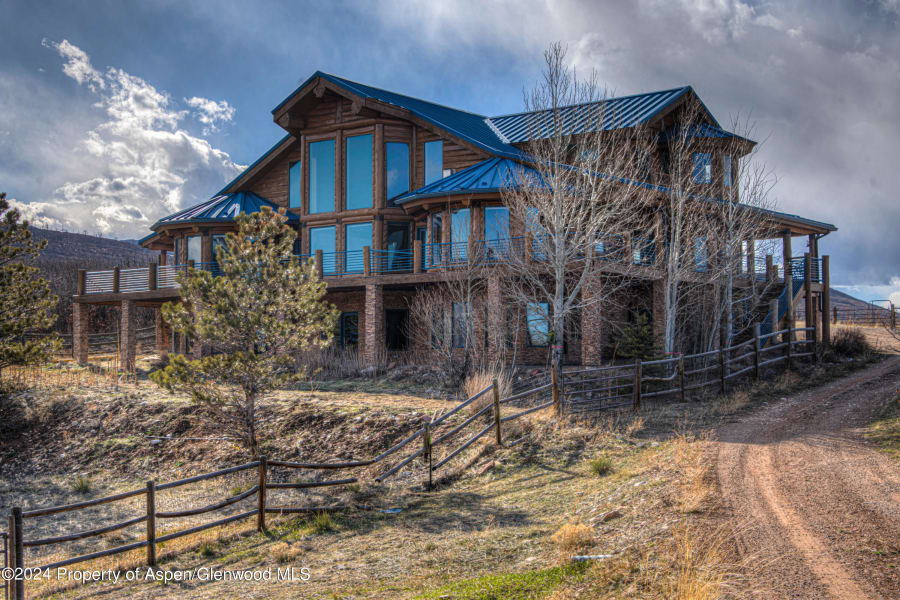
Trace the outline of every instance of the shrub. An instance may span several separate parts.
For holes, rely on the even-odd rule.
[[[297,558],[301,553],[301,548],[297,546],[293,546],[284,542],[276,544],[271,548],[270,553],[276,562],[281,564],[291,562]]]
[[[198,547],[198,552],[202,557],[206,558],[210,558],[216,555],[215,547],[213,543],[209,541],[205,541]]]
[[[556,532],[552,535],[551,540],[562,558],[566,559],[577,552],[591,547],[594,543],[593,529],[589,526],[579,522],[569,522],[564,525]]]
[[[589,461],[590,472],[599,477],[606,475],[613,471],[613,462],[611,458],[606,456],[602,456]]]
[[[332,517],[330,513],[323,511],[316,514],[309,523],[309,527],[312,533],[319,534],[337,530],[338,529],[338,525]]]
[[[624,326],[617,339],[616,348],[617,356],[624,359],[630,359],[639,358],[643,360],[651,360],[658,355],[657,339],[647,316],[643,314],[639,314],[634,322]]]
[[[91,479],[83,475],[79,475],[72,484],[72,488],[74,492],[81,494],[87,494],[91,491],[92,487]]]
[[[873,350],[864,334],[859,328],[847,327],[840,327],[833,333],[831,343],[831,350],[836,356],[841,357],[854,358],[870,354]]]

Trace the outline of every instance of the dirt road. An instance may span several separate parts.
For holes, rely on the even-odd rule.
[[[769,588],[765,597],[783,598],[900,599],[900,466],[867,443],[860,430],[871,421],[878,408],[900,388],[900,356],[894,356],[877,365],[827,384],[778,401],[740,422],[720,429],[717,474],[730,519],[745,525],[739,539],[740,550],[748,557],[761,557],[759,580]]]

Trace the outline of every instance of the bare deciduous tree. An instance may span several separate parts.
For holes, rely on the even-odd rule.
[[[553,366],[560,365],[567,323],[584,308],[607,300],[628,283],[635,262],[641,262],[639,254],[631,256],[623,242],[646,221],[643,196],[654,194],[652,186],[635,183],[646,179],[651,163],[653,139],[640,124],[624,128],[605,91],[598,84],[595,74],[581,80],[567,64],[565,48],[557,42],[546,51],[543,81],[525,95],[529,136],[524,146],[531,159],[502,191],[503,202],[509,209],[511,222],[524,232],[525,252],[510,252],[507,294],[520,306],[532,306],[548,322]],[[617,277],[604,277],[601,285],[589,285],[599,281],[601,261],[607,271],[616,272]],[[608,261],[616,258],[616,267]]]

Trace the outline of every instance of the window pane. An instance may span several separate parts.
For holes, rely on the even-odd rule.
[[[408,222],[387,222],[387,229],[386,248],[388,252],[386,269],[391,270],[398,270],[411,268],[412,264],[408,255],[404,254],[410,250],[410,227]]]
[[[467,303],[452,303],[452,343],[453,347],[460,348],[466,347],[468,339],[468,331],[472,316],[471,305]]]
[[[218,248],[223,247],[223,252],[226,247],[226,235],[217,234],[212,236],[212,259],[214,262],[218,262],[217,254]]]
[[[528,339],[530,346],[547,346],[549,343],[549,336],[550,328],[548,316],[549,312],[549,304],[544,302],[539,302],[535,303],[528,303],[526,315]]]
[[[442,141],[438,140],[436,141],[427,142],[424,144],[425,150],[425,185],[443,178],[443,164]]]
[[[711,155],[708,153],[693,153],[693,178],[695,183],[711,183]]]
[[[349,224],[345,226],[345,249],[346,251],[344,268],[345,272],[363,272],[363,248],[366,246],[372,247],[372,235],[373,227],[371,222],[365,223]]]
[[[470,222],[470,209],[456,209],[451,212],[451,240],[453,244],[452,251],[454,259],[465,259],[467,256],[467,246],[471,229]]]
[[[346,169],[346,206],[348,210],[368,208],[373,207],[373,184],[372,167],[373,163],[372,134],[349,137],[345,141],[347,162]]]
[[[431,213],[431,236],[430,238],[431,244],[439,244],[443,243],[442,232],[442,212]],[[441,263],[442,258],[443,246],[431,246],[427,254],[429,258],[429,264],[433,266]]]
[[[183,264],[184,260],[183,259],[181,247],[182,245],[182,241],[180,238],[176,238],[174,244],[175,264]]]
[[[732,184],[732,159],[730,155],[723,155],[723,181],[725,186],[730,187]]]
[[[392,199],[409,191],[409,145],[405,143],[395,142],[386,143],[386,174],[387,198]]]
[[[409,312],[405,309],[391,309],[385,311],[386,325],[386,345],[389,350],[407,350],[409,346]]]
[[[315,213],[330,212],[334,211],[335,146],[334,139],[309,143],[309,213]]]
[[[193,260],[197,263],[201,262],[202,254],[201,252],[202,246],[201,236],[190,236],[186,238],[187,240],[187,261]]]
[[[507,239],[510,235],[509,212],[506,207],[485,207],[485,240]]]
[[[310,243],[310,254],[314,256],[317,250],[323,251],[323,272],[328,273],[334,273],[335,269],[334,255],[335,249],[335,229],[333,226],[313,228],[309,229]]]
[[[301,208],[301,201],[302,166],[300,161],[297,161],[290,166],[289,173],[289,208]]]

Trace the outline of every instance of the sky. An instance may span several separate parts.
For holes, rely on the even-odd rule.
[[[820,253],[832,255],[832,282],[837,288],[867,300],[893,298],[900,306],[900,164],[900,0],[758,2],[735,0],[533,1],[313,2],[286,1],[222,2],[143,1],[42,2],[6,0],[0,4],[0,23],[6,24],[0,51],[0,187],[35,225],[122,238],[141,238],[159,217],[207,199],[285,134],[272,120],[271,110],[316,69],[488,116],[523,110],[523,93],[540,78],[543,49],[556,40],[568,46],[568,58],[579,74],[594,71],[613,94],[629,94],[691,85],[722,124],[739,115],[752,119],[760,157],[779,179],[772,193],[780,210],[835,224],[839,230],[820,240]]]

